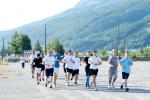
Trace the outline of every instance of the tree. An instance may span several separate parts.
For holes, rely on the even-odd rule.
[[[60,42],[58,38],[56,38],[51,41],[53,42],[48,43],[47,46],[47,50],[54,50],[52,49],[58,50],[59,54],[62,55],[64,54],[64,49],[62,44],[60,44]]]
[[[41,48],[40,43],[38,39],[37,42],[35,44],[34,50],[37,51],[43,52],[42,51],[42,46]]]
[[[8,45],[9,49],[8,47],[10,53],[14,53],[15,55],[18,54],[22,54],[24,50],[31,50],[32,49],[31,45],[31,41],[29,37],[28,36],[28,35],[20,33],[15,32],[12,37],[11,42],[9,42],[9,47]]]

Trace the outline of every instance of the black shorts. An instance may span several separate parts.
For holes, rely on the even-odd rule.
[[[66,72],[71,73],[72,73],[72,69],[66,68]]]
[[[90,67],[87,67],[86,65],[85,70],[86,76],[90,76]]]
[[[129,75],[129,73],[123,72],[122,73],[122,79],[128,79]]]
[[[90,69],[90,75],[95,75],[96,77],[98,73],[98,69]]]
[[[76,76],[74,75],[79,74],[79,69],[75,69],[77,70],[72,70],[72,76]]]
[[[42,65],[41,67],[41,71],[44,71],[45,69],[45,65]]]
[[[54,70],[54,68],[49,68],[51,69],[47,69],[45,70],[46,76],[46,77],[53,76]]]

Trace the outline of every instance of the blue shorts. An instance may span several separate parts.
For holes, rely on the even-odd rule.
[[[51,69],[47,69],[45,70],[46,76],[46,77],[53,76],[54,70],[54,68],[49,68]]]

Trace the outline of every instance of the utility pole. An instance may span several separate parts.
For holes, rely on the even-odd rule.
[[[119,28],[119,24],[118,23],[117,30],[117,52],[118,54],[119,46],[119,30],[120,32]]]
[[[46,38],[47,37],[46,34],[47,36],[46,31],[47,33],[46,28],[46,23],[45,26],[45,54],[46,52],[46,43],[47,45],[46,41],[47,43]]]
[[[4,36],[3,38],[2,42],[3,40],[2,45],[2,55],[1,53],[2,57],[2,61],[3,61],[4,55]]]

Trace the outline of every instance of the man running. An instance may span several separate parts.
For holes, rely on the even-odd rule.
[[[117,78],[117,76],[118,72],[117,72],[119,61],[119,57],[115,55],[117,55],[117,52],[114,48],[112,51],[112,55],[109,57],[108,62],[110,66],[108,74],[109,77],[107,78],[109,78],[108,89],[111,89],[111,85],[113,89],[115,87],[114,84]]]
[[[68,54],[66,57],[64,57],[62,61],[64,62],[62,63],[66,63],[65,68],[66,68],[67,76],[67,81],[66,85],[69,86],[70,75],[72,72],[73,67],[74,63],[75,63],[74,58],[72,55],[72,51],[70,50],[69,49]]]
[[[91,55],[91,53],[89,52],[87,52],[86,56],[83,60],[83,63],[87,64],[85,65],[86,79],[86,85],[84,86],[89,87],[90,87],[89,83],[90,75],[90,63],[88,62],[89,58]]]
[[[51,57],[52,54],[50,50],[47,54],[47,55],[43,60],[43,62],[45,66],[46,79],[46,83],[45,86],[46,88],[49,82],[50,84],[50,88],[52,88],[53,77],[54,67],[53,68],[54,64],[54,60],[56,59],[52,56]]]
[[[24,69],[25,65],[25,61],[24,54],[20,59],[21,64],[23,69]]]
[[[75,62],[73,68],[71,81],[72,80],[74,76],[75,78],[75,83],[77,86],[77,82],[79,73],[79,66],[81,65],[80,60],[80,58],[78,56],[78,52],[75,52],[74,55],[74,60]]]
[[[60,55],[59,55],[57,50],[53,50],[53,55],[54,53],[53,57],[55,58],[54,65],[54,85],[56,88],[56,81],[59,73],[60,63],[61,58]]]
[[[33,62],[36,57],[35,55],[35,51],[33,51],[32,55],[30,57],[30,64],[31,68],[32,78],[34,78],[34,75],[35,69],[33,65]]]
[[[41,73],[42,61],[42,57],[41,59],[40,54],[37,54],[37,59],[36,57],[33,61],[33,64],[35,67],[36,76],[37,80],[37,85],[41,84],[40,83],[40,77]]]
[[[96,82],[96,77],[98,73],[98,66],[103,63],[102,62],[101,58],[97,56],[97,52],[95,49],[93,52],[93,56],[90,57],[89,60],[90,65],[91,63],[90,68],[90,73],[93,78],[92,83],[94,84],[95,90],[96,91],[97,91]]]
[[[44,81],[45,69],[45,65],[42,63],[41,73],[41,77],[40,81],[43,80]],[[42,62],[43,60],[45,57],[46,56],[47,56],[45,52],[45,56],[42,52]]]
[[[122,77],[123,81],[120,88],[123,89],[123,85],[125,85],[125,91],[128,92],[129,90],[129,88],[127,86],[127,81],[131,72],[131,67],[133,64],[132,58],[130,58],[128,53],[126,50],[125,55],[125,57],[120,60],[120,63],[122,67]]]

